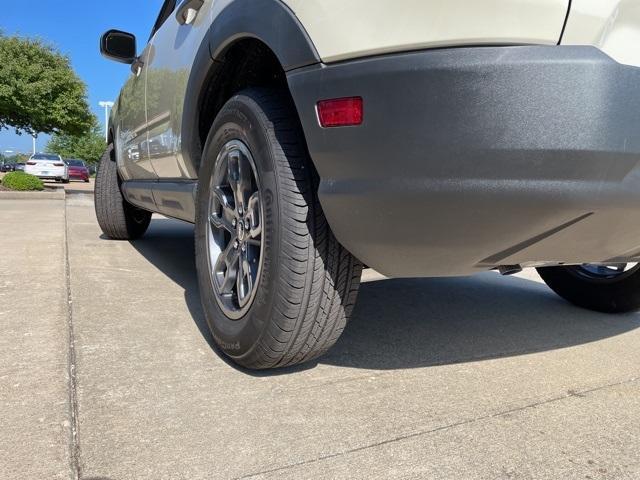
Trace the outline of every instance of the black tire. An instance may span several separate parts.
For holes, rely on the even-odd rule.
[[[554,267],[537,268],[538,272],[547,285],[556,293],[566,300],[580,307],[596,311],[608,313],[621,313],[640,310],[640,270],[636,269],[623,274],[616,278],[591,278],[582,271],[580,266],[560,266]]]
[[[152,213],[134,206],[125,200],[120,189],[120,182],[112,146],[109,147],[100,160],[96,176],[94,195],[96,216],[101,229],[105,235],[114,240],[131,240],[141,237],[146,232],[151,220]]]
[[[252,369],[261,369],[290,366],[314,359],[326,352],[340,336],[354,307],[359,286],[362,266],[334,237],[321,209],[317,196],[318,179],[308,154],[297,115],[288,94],[268,89],[248,89],[230,99],[219,113],[211,129],[204,150],[197,197],[196,240],[196,264],[203,308],[215,342],[223,352],[239,365]],[[232,140],[240,140],[246,144],[254,156],[257,177],[263,197],[264,235],[263,265],[253,303],[241,319],[231,320],[219,307],[210,278],[207,249],[209,186],[216,160],[223,145]]]
[[[70,180],[68,179],[62,179],[62,183],[65,184],[69,184],[70,182]]]

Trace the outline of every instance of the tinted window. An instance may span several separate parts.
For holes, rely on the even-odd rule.
[[[31,157],[32,160],[60,160],[60,158],[58,155],[46,154],[36,154]]]
[[[66,160],[66,162],[69,166],[84,167],[85,165],[83,161],[81,160]]]
[[[152,37],[155,33],[164,23],[171,15],[175,9],[178,0],[166,0],[163,5],[160,12],[152,31],[150,37]]]

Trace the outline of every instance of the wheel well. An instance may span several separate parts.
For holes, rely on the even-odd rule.
[[[203,97],[200,105],[198,126],[200,145],[204,146],[210,129],[218,113],[227,101],[234,95],[245,88],[258,86],[267,87],[279,87],[288,89],[285,73],[277,57],[266,44],[257,39],[250,38],[240,40],[229,46],[223,55],[220,62],[215,64],[205,87]]]

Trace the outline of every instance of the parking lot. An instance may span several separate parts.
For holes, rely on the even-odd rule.
[[[194,271],[192,226],[158,217],[144,238],[133,243],[104,240],[95,220],[91,195],[84,193],[68,194],[66,201],[0,200],[0,223],[4,247],[14,254],[0,256],[0,400],[3,406],[0,470],[4,479],[84,478],[89,479],[317,479],[321,478],[538,479],[635,479],[640,477],[640,315],[607,316],[574,308],[556,297],[531,271],[508,279],[489,272],[470,278],[391,280],[367,270],[354,317],[336,347],[315,363],[293,369],[270,372],[248,372],[234,367],[217,354],[203,320]]]
[[[85,182],[76,180],[72,180],[67,184],[57,184],[63,187],[67,191],[71,191],[71,193],[93,193],[95,181],[95,178],[90,178],[89,182]],[[55,184],[55,182],[45,182],[45,185]]]

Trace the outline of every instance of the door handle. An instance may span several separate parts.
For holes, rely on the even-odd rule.
[[[176,18],[179,24],[184,25],[188,25],[192,23],[196,18],[200,9],[201,9],[204,3],[204,0],[184,0],[178,9],[176,14]]]

